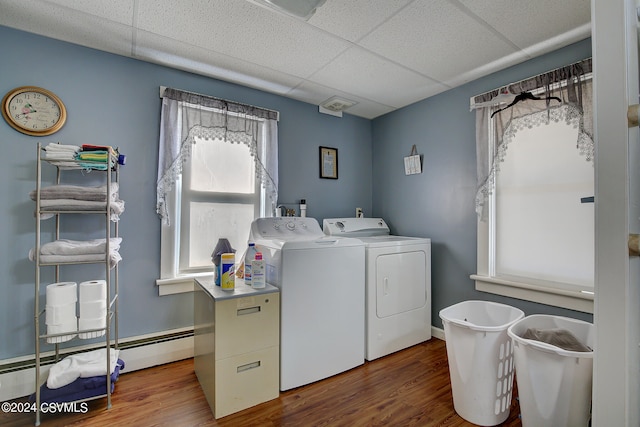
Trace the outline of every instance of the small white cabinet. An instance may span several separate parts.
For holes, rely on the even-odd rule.
[[[210,279],[196,279],[194,298],[194,369],[215,418],[220,418],[278,397],[279,393],[279,312],[280,296],[278,288],[268,285],[263,289],[253,289],[237,279],[235,291],[224,291]]]

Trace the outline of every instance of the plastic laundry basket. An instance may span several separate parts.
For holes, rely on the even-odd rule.
[[[484,426],[493,426],[501,423],[508,418],[512,399],[513,379],[513,344],[507,333],[508,327],[524,317],[524,313],[518,309],[507,305],[484,301],[465,301],[441,310],[439,314],[443,321],[454,406],[455,411],[467,421]]]
[[[593,351],[570,351],[539,341],[521,338],[529,328],[551,331],[564,330],[568,331],[582,344],[593,349],[595,329],[591,323],[565,317],[545,315],[531,315],[509,326],[508,333],[513,340],[517,383],[522,423],[523,427],[566,426],[589,426],[592,390]]]

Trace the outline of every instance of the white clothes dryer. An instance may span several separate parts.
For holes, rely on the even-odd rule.
[[[364,363],[364,303],[365,299],[364,280],[365,251],[363,243],[357,239],[326,236],[315,218],[285,217],[259,218],[252,223],[250,237],[265,258],[267,282],[280,289],[280,390],[287,390],[323,379],[358,366]]]
[[[326,235],[357,238],[364,243],[366,256],[365,267],[365,291],[366,295],[365,314],[366,345],[365,358],[370,361],[425,341],[431,339],[431,239],[390,235],[390,229],[382,218],[338,218],[323,220],[323,228]]]

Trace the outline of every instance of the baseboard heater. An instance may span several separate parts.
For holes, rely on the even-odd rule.
[[[121,339],[118,343],[119,350],[128,350],[140,347],[169,342],[175,340],[189,338],[194,336],[193,329],[189,329],[181,331],[173,332],[140,338],[132,338],[131,340]],[[27,369],[35,368],[35,354],[30,358],[24,360],[0,364],[0,375]],[[92,344],[86,346],[61,349],[59,355],[59,360],[67,356],[97,349],[104,348],[104,344]],[[45,352],[40,358],[42,366],[52,364],[56,362],[55,351]]]

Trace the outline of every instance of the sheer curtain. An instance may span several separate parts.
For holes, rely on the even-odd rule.
[[[242,143],[248,146],[255,162],[256,177],[265,189],[267,206],[274,208],[277,200],[278,184],[278,131],[277,126],[278,112],[169,88],[165,88],[163,95],[159,144],[159,156],[157,186],[157,200],[156,211],[166,226],[170,223],[166,198],[176,182],[176,178],[181,174],[184,161],[190,156],[197,137],[206,140],[219,139],[232,143]]]
[[[477,213],[482,221],[486,219],[485,204],[495,185],[495,177],[507,151],[508,145],[519,130],[544,125],[553,121],[558,122],[562,120],[578,128],[577,148],[587,161],[593,161],[594,148],[593,131],[592,80],[584,77],[592,71],[592,59],[588,59],[515,83],[475,97],[472,107],[476,109],[477,188],[475,204]],[[514,94],[542,89],[542,93],[537,96],[543,100],[525,100],[507,108],[494,102],[499,95],[507,93]],[[551,99],[550,97],[560,98],[561,102]],[[492,145],[492,135],[495,142]]]

